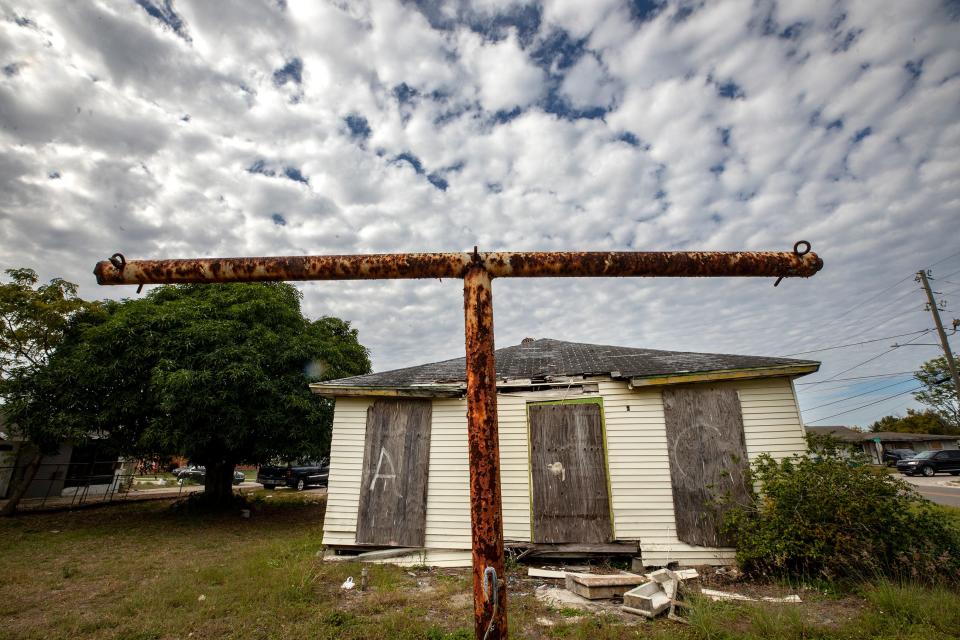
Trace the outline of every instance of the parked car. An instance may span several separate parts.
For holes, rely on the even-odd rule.
[[[917,453],[911,449],[890,449],[883,452],[883,462],[890,466],[894,466],[897,462],[914,457]]]
[[[190,466],[177,468],[173,472],[178,481],[182,482],[186,480],[192,480],[199,483],[204,483],[205,479],[205,467],[198,465],[188,465]],[[233,478],[233,484],[238,485],[245,481],[245,474],[239,471],[234,471]]]
[[[312,460],[304,460],[275,465],[263,465],[258,469],[257,482],[261,483],[266,489],[273,489],[278,486],[288,486],[299,491],[311,486],[327,486],[329,471],[329,464],[327,458],[323,458],[318,461]]]
[[[928,477],[934,476],[936,473],[945,472],[955,476],[960,474],[960,450],[942,450],[940,451],[926,451],[918,453],[915,457],[897,462],[896,467],[901,474],[908,475],[914,475],[921,474]]]

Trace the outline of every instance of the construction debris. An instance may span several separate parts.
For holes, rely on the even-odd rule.
[[[556,587],[544,585],[537,588],[535,592],[536,599],[549,606],[559,609],[576,609],[593,612],[601,608],[601,604],[582,597],[562,587]]]
[[[527,573],[528,577],[542,578],[563,579],[568,575],[568,572],[555,570],[533,568],[529,568]]]
[[[541,585],[535,591],[536,598],[548,605],[557,608],[572,608],[588,611],[610,611],[622,597],[622,605],[618,608],[625,613],[650,618],[666,614],[668,619],[681,623],[689,622],[677,612],[678,607],[683,607],[685,596],[698,591],[684,585],[688,582],[699,579],[701,574],[694,568],[673,570],[664,568],[641,575],[623,571],[615,574],[597,574],[559,569],[529,568],[526,574],[532,578],[564,580],[564,587]],[[752,597],[737,593],[700,588],[700,595],[715,600],[744,601],[760,601],[778,603],[801,603],[799,595],[790,595],[782,597]],[[718,573],[728,576],[737,575],[734,569]],[[604,603],[599,601],[612,599],[613,602]],[[585,570],[589,567],[575,567]]]
[[[701,588],[701,595],[705,596],[715,601],[757,601],[759,600],[767,602],[784,603],[801,603],[802,601],[799,596],[794,594],[783,597],[771,597],[765,596],[758,599],[741,594],[714,590],[713,589]]]
[[[565,581],[566,589],[590,600],[610,598],[623,596],[625,592],[645,581],[647,577],[634,574],[596,575],[580,574],[567,574]]]

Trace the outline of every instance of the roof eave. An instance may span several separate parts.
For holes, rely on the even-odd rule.
[[[814,373],[819,369],[819,362],[806,364],[786,365],[759,368],[719,370],[662,375],[630,377],[629,382],[631,388],[683,384],[703,382],[717,382],[731,380],[742,380],[784,376],[797,377]]]

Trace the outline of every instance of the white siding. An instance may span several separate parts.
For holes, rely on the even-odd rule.
[[[673,561],[689,564],[728,562],[733,556],[733,550],[689,546],[676,538],[668,455],[660,389],[654,388],[629,389],[625,382],[609,381],[598,383],[603,400],[614,524],[617,540],[639,540],[645,563],[660,564]],[[437,399],[433,404],[426,528],[427,549],[468,550],[470,546],[469,477],[466,431],[466,401],[461,399]],[[358,398],[339,398],[336,403],[327,514],[324,526],[324,543],[331,545],[354,545],[364,443],[366,410],[373,400]],[[779,458],[806,450],[804,436],[790,380],[783,378],[722,383],[739,391],[748,455],[752,459],[764,451]],[[506,393],[498,396],[504,535],[507,541],[530,541],[530,504],[527,403],[555,398],[555,394]],[[429,557],[445,563],[452,559],[435,553]]]
[[[359,501],[359,492],[361,480],[367,408],[372,404],[372,400],[365,398],[338,398],[335,405],[334,422],[332,436],[326,513],[324,521],[324,543],[328,545],[354,545]]]

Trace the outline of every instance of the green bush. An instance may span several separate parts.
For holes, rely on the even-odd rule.
[[[737,548],[737,561],[743,571],[754,576],[793,577],[808,579],[865,579],[882,576],[928,581],[960,581],[960,530],[942,509],[920,497],[907,483],[892,475],[874,473],[869,466],[851,465],[848,457],[820,448],[817,456],[796,456],[780,461],[762,454],[751,467],[751,479],[760,489],[746,505],[733,506],[726,516],[724,526]]]

